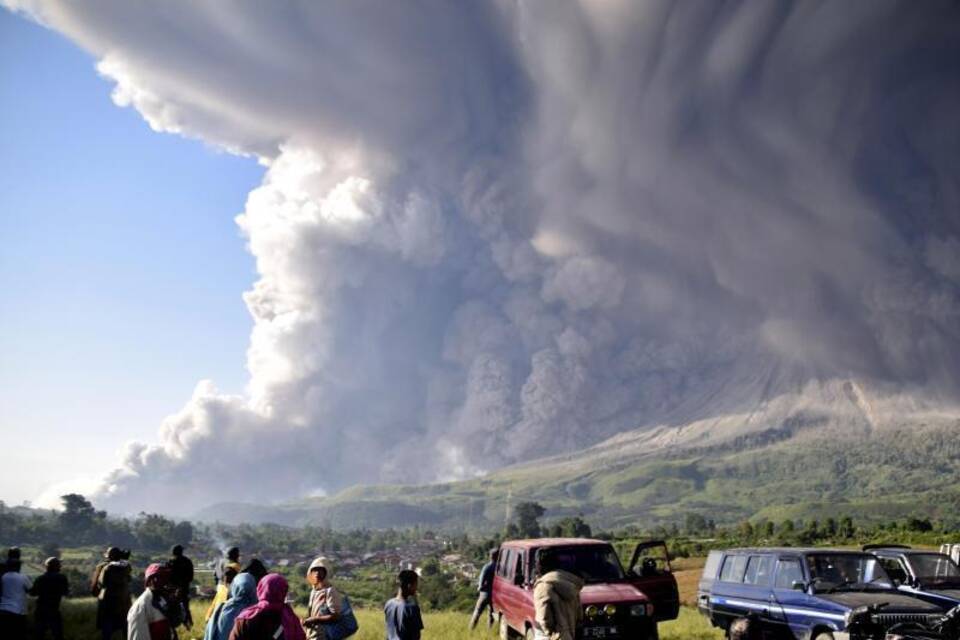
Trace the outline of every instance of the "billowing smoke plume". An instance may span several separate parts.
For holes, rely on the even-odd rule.
[[[237,220],[257,261],[259,279],[245,297],[255,323],[248,355],[250,386],[244,397],[225,397],[204,381],[183,409],[163,423],[159,445],[131,445],[123,468],[107,477],[99,501],[115,508],[190,510],[218,500],[276,500],[366,481],[419,481],[468,476],[512,461],[580,447],[625,430],[734,408],[740,382],[801,385],[813,378],[852,377],[952,402],[960,390],[960,6],[955,2],[695,2],[616,0],[481,2],[169,2],[4,0],[74,39],[99,58],[99,71],[116,82],[115,102],[137,109],[152,127],[260,157],[269,169]]]

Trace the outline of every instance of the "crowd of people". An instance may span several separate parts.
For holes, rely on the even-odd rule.
[[[270,572],[260,560],[254,558],[245,568],[241,566],[239,549],[232,547],[215,567],[216,592],[206,615],[203,640],[344,640],[357,633],[359,626],[348,597],[332,584],[333,567],[329,559],[319,556],[308,567],[306,579],[312,588],[306,617],[299,619],[288,601],[289,584],[282,575]],[[168,562],[149,564],[144,573],[144,590],[134,601],[132,593],[133,572],[129,552],[112,546],[91,574],[90,593],[97,601],[95,624],[103,640],[113,640],[117,635],[128,640],[177,640],[179,627],[194,628],[190,605],[191,586],[194,580],[194,567],[181,545],[176,545]],[[33,631],[36,640],[46,640],[48,633],[55,640],[64,640],[60,602],[71,591],[67,579],[61,572],[61,561],[53,556],[45,561],[46,572],[33,581],[23,573],[19,548],[10,548],[0,569],[0,637],[4,640],[28,640],[28,596],[36,596]],[[398,591],[396,597],[387,602],[383,610],[387,640],[419,640],[423,626],[416,595],[419,577],[415,571],[403,570],[397,577]]]
[[[354,635],[359,627],[348,597],[332,583],[333,569],[330,559],[320,556],[310,563],[305,577],[311,588],[306,617],[298,618],[288,600],[289,584],[281,574],[271,573],[262,562],[254,558],[243,568],[238,547],[233,548],[214,566],[215,596],[206,613],[203,640],[344,640]],[[178,640],[177,628],[194,628],[190,605],[191,587],[195,577],[193,564],[178,544],[167,562],[149,564],[144,573],[144,590],[134,601],[131,589],[133,574],[129,552],[112,546],[90,576],[90,593],[97,601],[96,626],[103,640],[113,640],[118,634],[127,640]],[[33,624],[35,640],[64,640],[60,603],[71,591],[58,557],[47,558],[44,573],[34,581],[22,573],[20,549],[10,548],[0,576],[0,637],[4,640],[28,640],[28,595],[36,598]],[[538,638],[549,640],[573,640],[582,615],[579,594],[584,584],[580,577],[558,565],[552,554],[540,554],[537,559],[537,576],[534,593]],[[424,627],[417,599],[419,575],[408,568],[397,575],[397,594],[383,606],[386,640],[419,640]],[[492,549],[488,563],[481,570],[478,585],[479,596],[469,625],[472,630],[486,611],[490,627],[494,623],[492,589],[498,551]]]

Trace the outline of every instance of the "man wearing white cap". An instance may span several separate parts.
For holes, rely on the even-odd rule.
[[[324,625],[339,621],[343,607],[343,599],[341,593],[329,582],[332,575],[332,565],[326,557],[318,557],[310,563],[307,573],[307,580],[313,588],[309,601],[309,615],[303,622],[307,635],[308,640],[327,640]]]

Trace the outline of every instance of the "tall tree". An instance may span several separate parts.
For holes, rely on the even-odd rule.
[[[65,534],[73,539],[86,543],[96,536],[97,530],[106,518],[106,512],[96,510],[91,502],[81,495],[73,493],[60,496],[63,504],[63,510],[58,516],[59,523]]]
[[[545,514],[546,510],[538,502],[519,502],[514,508],[513,513],[517,529],[519,534],[524,537],[537,537],[541,535],[541,530],[539,522],[539,518]]]

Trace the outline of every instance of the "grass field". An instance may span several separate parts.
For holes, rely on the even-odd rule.
[[[473,632],[466,631],[470,615],[460,612],[447,611],[424,613],[424,640],[460,640],[466,638],[481,640],[491,640],[497,637],[496,631],[479,628]],[[95,604],[92,599],[73,599],[63,602],[65,640],[100,640],[99,634],[94,627]],[[723,636],[713,628],[692,608],[684,607],[678,620],[663,624],[660,629],[662,640],[720,640]],[[385,637],[382,613],[375,610],[357,610],[360,629],[355,640],[381,640]],[[199,625],[192,631],[181,630],[180,636],[181,640],[202,638],[202,629]],[[194,618],[202,621],[207,602],[196,602],[193,607]]]

